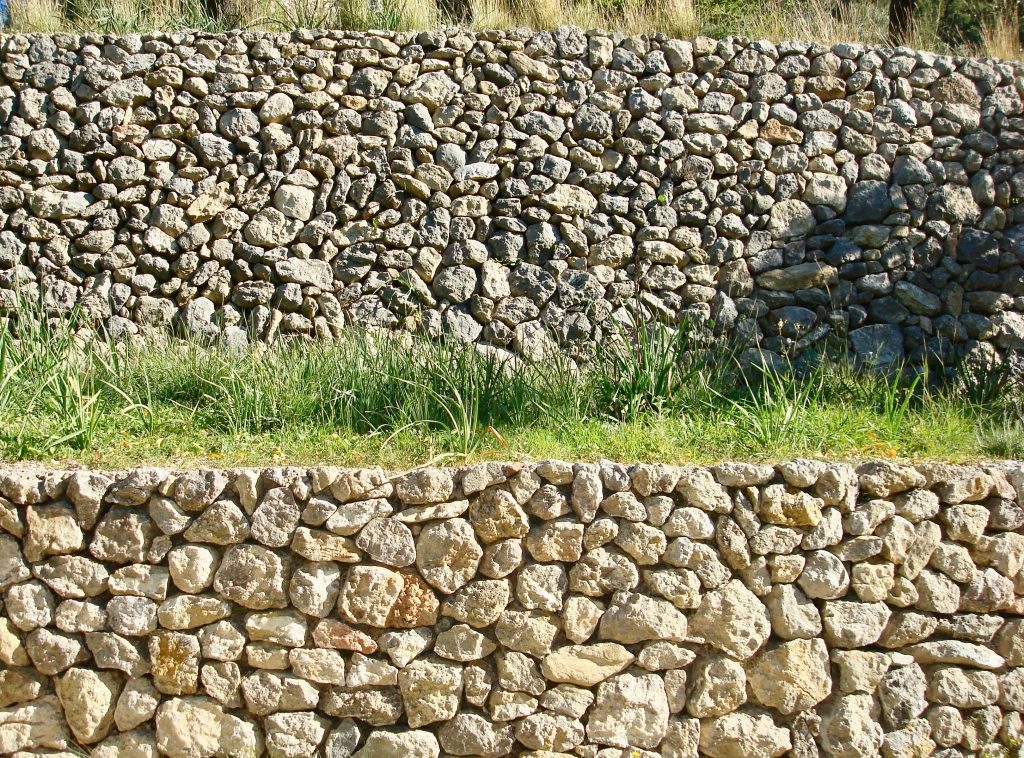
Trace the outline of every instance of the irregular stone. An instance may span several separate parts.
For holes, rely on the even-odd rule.
[[[37,562],[48,556],[55,555],[66,555],[81,550],[84,544],[84,535],[77,522],[75,513],[71,508],[61,505],[31,506],[25,509],[27,531],[23,543],[24,557],[31,562]]]
[[[123,732],[129,731],[143,724],[152,719],[160,702],[160,694],[151,683],[148,678],[136,678],[126,682],[117,701],[113,716],[114,722],[119,730]]]
[[[300,712],[296,713],[282,713],[269,715],[264,723],[266,731],[266,746],[268,754],[272,758],[305,758],[315,753],[323,741],[330,723],[327,719],[312,712]]]
[[[92,655],[95,666],[102,669],[114,669],[119,670],[131,677],[139,677],[148,674],[150,670],[149,662],[144,658],[138,646],[128,639],[117,634],[104,632],[87,632],[85,637],[87,646]]]
[[[269,547],[283,547],[289,544],[300,517],[300,510],[290,490],[279,486],[267,492],[261,503],[253,513],[250,529],[253,538]]]
[[[81,668],[72,668],[56,680],[55,689],[69,727],[79,743],[88,745],[102,740],[109,732],[114,720],[114,712],[122,685],[117,674],[106,672],[96,672]]]
[[[713,513],[726,513],[732,508],[732,501],[724,487],[715,481],[710,471],[706,469],[693,467],[680,470],[673,489],[682,496],[684,503]]]
[[[243,542],[250,536],[250,524],[242,510],[229,500],[219,500],[204,510],[184,532],[185,539],[192,542],[206,542],[218,545],[231,545]]]
[[[849,650],[840,650],[832,652],[832,660],[838,665],[840,672],[839,689],[845,693],[862,692],[873,693],[890,667],[891,661],[888,655],[869,651]]]
[[[0,534],[0,591],[5,590],[17,583],[24,581],[30,577],[31,573],[23,558],[19,543],[11,535]]]
[[[882,728],[872,717],[873,698],[866,694],[848,694],[832,699],[821,708],[820,742],[827,755],[842,758],[858,758],[862,756],[877,754],[881,746],[884,734]]]
[[[549,521],[538,527],[532,528],[526,536],[525,543],[527,549],[534,560],[542,562],[559,561],[572,563],[579,560],[582,554],[584,529],[582,524],[559,521]]]
[[[461,662],[468,662],[485,658],[495,651],[497,647],[494,642],[465,624],[458,624],[445,631],[438,634],[435,641],[434,652],[444,658]]]
[[[9,708],[0,709],[0,752],[14,754],[20,751],[31,751],[37,753],[43,749],[64,750],[68,747],[69,736],[64,728],[61,710],[56,698],[44,697],[37,701]]]
[[[438,732],[441,747],[450,755],[500,756],[508,754],[512,747],[512,730],[510,726],[498,725],[477,714],[461,713],[443,725]]]
[[[451,470],[442,468],[426,468],[415,470],[396,480],[394,484],[395,488],[395,493],[402,502],[407,505],[417,505],[447,502],[451,499],[454,491],[454,478]]]
[[[540,657],[547,655],[559,630],[558,618],[553,615],[540,611],[522,611],[505,609],[495,626],[494,632],[500,644],[512,650]]]
[[[804,202],[797,200],[787,200],[774,205],[771,210],[768,223],[768,231],[775,237],[783,240],[808,235],[814,228],[814,218],[810,207]],[[762,282],[762,286],[769,286],[769,285]],[[793,289],[803,288],[798,286]]]
[[[562,615],[563,631],[568,639],[578,644],[582,643],[589,639],[597,629],[600,619],[606,607],[602,603],[579,595],[570,595],[564,604]]]
[[[878,641],[891,615],[891,611],[885,603],[864,603],[853,601],[831,600],[825,602],[822,616],[826,643],[831,647],[848,648],[857,648],[872,644]]]
[[[368,522],[359,533],[356,539],[356,545],[363,550],[374,560],[390,566],[403,567],[411,565],[416,559],[416,547],[412,533],[406,525],[395,519],[376,518]]]
[[[78,637],[54,632],[44,628],[33,630],[25,639],[24,646],[32,664],[38,672],[47,676],[56,676],[76,664],[88,661],[89,654]]]
[[[480,563],[483,552],[476,540],[473,528],[468,521],[461,519],[452,519],[448,521],[427,524],[420,533],[416,542],[416,564],[424,580],[436,589],[447,594],[453,593],[473,578]]]
[[[357,718],[373,726],[382,726],[396,723],[401,715],[402,709],[400,697],[395,689],[390,689],[349,692],[333,689],[324,694],[319,706],[322,711],[330,715],[345,719]]]
[[[279,671],[259,671],[242,678],[240,688],[245,701],[246,711],[257,716],[264,716],[274,712],[310,710],[317,707],[320,694],[316,687],[302,679]],[[331,716],[331,710],[325,702],[322,709]]]
[[[701,752],[713,758],[769,758],[782,755],[793,746],[789,730],[775,725],[770,716],[763,714],[754,716],[743,712],[738,712],[716,717],[701,725],[699,739],[699,747]]]
[[[263,749],[262,734],[256,725],[249,721],[226,713],[221,706],[201,698],[171,698],[160,705],[156,713],[155,726],[158,750],[171,758],[205,758],[220,755],[259,755]]]
[[[499,488],[489,488],[470,502],[469,517],[478,538],[486,545],[502,539],[524,537],[529,530],[528,519],[525,513],[510,493]]]
[[[152,680],[155,687],[162,693],[170,695],[180,695],[195,694],[198,689],[200,646],[198,639],[194,636],[177,632],[166,632],[162,631],[148,638]]]
[[[339,612],[352,623],[383,627],[387,625],[388,618],[404,587],[405,581],[400,573],[382,567],[372,566],[354,566],[347,573],[339,595],[338,604]]]
[[[210,469],[203,469],[184,473],[176,478],[173,485],[173,498],[177,505],[187,512],[193,512],[200,511],[213,504],[222,493],[228,483],[228,478],[224,472]]]
[[[802,572],[797,581],[800,587],[809,598],[831,600],[844,596],[848,590],[850,581],[849,574],[842,561],[830,552],[823,550],[816,550],[808,555]]]
[[[433,633],[427,629],[414,629],[409,631],[397,632],[388,632],[377,638],[381,649],[391,660],[396,666],[404,667],[432,644],[434,637]]]
[[[1002,656],[987,647],[966,642],[953,640],[934,641],[922,642],[909,646],[902,651],[912,656],[917,663],[926,664],[942,663],[967,666],[989,670],[996,670],[1002,667],[1005,662]]]
[[[726,656],[712,654],[703,658],[695,664],[690,676],[691,683],[686,697],[685,708],[690,715],[700,718],[720,716],[734,711],[747,701],[747,679],[742,664]]]
[[[360,554],[353,540],[348,537],[335,535],[329,532],[302,527],[298,527],[294,532],[290,546],[292,551],[310,561],[329,561],[345,563],[357,563],[360,559]]]
[[[894,727],[898,727],[919,716],[929,704],[925,697],[927,684],[924,672],[919,665],[913,664],[891,669],[882,679],[878,691],[883,713],[888,723]]]
[[[685,641],[687,637],[687,617],[669,602],[652,598],[639,593],[619,592],[614,595],[612,603],[601,617],[599,628],[600,638],[626,644],[632,644],[647,640],[664,640]],[[732,594],[716,610],[706,609],[702,617],[699,611],[693,618],[709,619],[716,611],[727,612],[722,609],[728,605],[728,611],[734,610]]]
[[[182,630],[195,628],[221,620],[231,615],[233,608],[230,602],[211,595],[179,595],[169,599],[160,605],[157,611],[157,618],[160,625],[166,629]]]
[[[585,738],[584,725],[577,720],[560,715],[541,712],[530,715],[516,723],[516,740],[527,747],[539,751],[572,750],[583,742]]]
[[[421,730],[407,730],[400,732],[388,732],[380,730],[374,730],[368,737],[362,748],[353,754],[353,758],[388,758],[401,755],[410,758],[439,758],[440,748],[437,739],[433,733]]]
[[[860,466],[857,470],[860,487],[869,495],[876,497],[885,498],[912,489],[924,486],[926,482],[925,477],[912,467],[881,461],[875,461]]]
[[[42,693],[46,683],[44,678],[28,669],[19,670],[12,667],[0,672],[0,708],[6,708],[10,706],[28,702],[38,699]],[[25,663],[29,662],[25,657]]]
[[[337,650],[325,649],[307,649],[297,648],[289,651],[288,657],[291,669],[297,676],[315,683],[342,686],[346,683],[345,670],[345,659]]]
[[[772,707],[785,715],[809,709],[829,696],[832,690],[828,651],[822,639],[805,640],[799,639],[768,649],[757,655],[747,669],[747,675],[753,695],[761,704]]]
[[[1000,697],[1000,681],[996,675],[987,671],[968,670],[952,667],[942,667],[932,672],[929,678],[927,696],[929,702],[952,706],[962,709],[980,708],[995,703]],[[1003,687],[1005,693],[1009,688]]]
[[[596,699],[587,723],[586,734],[589,740],[598,744],[624,748],[633,747],[653,749],[663,740],[668,730],[669,711],[663,680],[655,674],[636,675],[624,672],[600,683],[597,688]]]
[[[428,724],[453,718],[456,714],[462,688],[461,666],[438,659],[421,659],[412,662],[399,672],[399,685],[409,726],[415,728]]]
[[[193,594],[202,592],[212,585],[220,559],[219,553],[213,548],[203,545],[182,545],[171,550],[167,557],[169,575],[175,586],[182,591]]]
[[[585,687],[591,687],[620,672],[634,660],[634,655],[620,645],[613,643],[597,643],[590,645],[576,645],[559,648],[544,658],[541,665],[542,672],[549,681],[562,682]]]
[[[477,580],[467,584],[445,599],[441,607],[441,614],[477,628],[487,627],[496,622],[512,597],[508,581],[502,580]]]
[[[331,562],[319,562],[300,565],[293,572],[289,582],[288,593],[291,604],[296,608],[306,614],[322,618],[330,614],[336,604],[341,583],[340,578],[341,573],[337,565]]]
[[[33,573],[55,593],[61,597],[80,599],[100,595],[106,590],[109,575],[102,563],[77,555],[60,555],[33,566]]]
[[[227,550],[215,575],[213,585],[216,592],[229,600],[252,610],[263,610],[269,608],[284,608],[287,604],[286,585],[290,572],[290,561],[282,558],[272,551],[257,545],[234,545]]]
[[[5,608],[7,615],[16,627],[24,632],[30,632],[35,629],[48,626],[52,623],[54,618],[55,604],[53,596],[46,586],[39,582],[34,581],[16,585],[9,589],[4,597]]]
[[[634,589],[639,582],[639,573],[635,565],[624,555],[615,548],[598,547],[585,553],[581,560],[571,567],[569,574],[569,589],[589,596],[598,597],[616,591],[626,591]]]
[[[530,564],[522,568],[517,576],[516,587],[516,596],[523,607],[529,610],[538,609],[549,611],[561,611],[564,596],[568,587],[565,571],[561,566],[552,564]]]
[[[697,610],[690,618],[690,633],[701,637],[709,644],[741,660],[749,659],[767,640],[772,629],[768,610],[760,600],[738,580],[731,580],[722,589],[706,594]]]

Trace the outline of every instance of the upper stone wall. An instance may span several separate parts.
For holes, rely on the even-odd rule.
[[[860,357],[921,361],[927,352],[947,364],[966,354],[1024,348],[1024,208],[1022,67],[1012,64],[858,46],[630,37],[563,28],[551,33],[439,31],[401,34],[336,32],[50,36],[4,36],[0,49],[0,285],[9,297],[17,280],[42,289],[49,308],[63,312],[75,305],[119,336],[164,323],[238,342],[295,333],[329,337],[347,323],[402,328],[500,346],[536,358],[555,342],[583,356],[630,307],[672,324],[688,317],[780,353],[848,340]]]

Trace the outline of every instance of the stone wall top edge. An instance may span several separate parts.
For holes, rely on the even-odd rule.
[[[913,469],[933,479],[956,473],[993,470],[1019,472],[1024,478],[1024,460],[1010,459],[997,459],[966,462],[935,459],[913,460],[893,458],[829,459],[818,457],[793,457],[768,460],[724,460],[712,462],[695,462],[669,463],[658,461],[634,461],[605,458],[573,460],[552,458],[523,461],[501,460],[454,463],[429,463],[401,468],[372,465],[356,466],[327,463],[277,463],[242,465],[218,465],[212,461],[197,462],[184,465],[169,463],[151,463],[120,467],[96,466],[76,461],[53,463],[28,461],[16,462],[0,462],[0,481],[6,478],[69,476],[76,473],[95,473],[118,479],[143,471],[161,472],[171,477],[193,472],[214,471],[230,476],[251,472],[329,472],[336,475],[371,471],[388,479],[395,479],[418,471],[449,470],[457,476],[465,472],[490,470],[509,476],[528,470],[557,467],[570,469],[574,472],[587,468],[615,467],[626,470],[659,469],[674,471],[708,471],[712,473],[734,471],[773,471],[772,477],[783,477],[783,472],[797,466],[811,467],[822,470],[852,469],[858,473],[880,467],[889,468]]]
[[[77,40],[77,45],[94,44],[101,39],[104,44],[115,44],[120,40],[173,40],[185,37],[204,39],[226,39],[241,37],[246,40],[271,39],[282,42],[310,42],[318,38],[328,37],[339,40],[382,38],[393,40],[403,40],[402,44],[407,44],[423,34],[437,34],[442,35],[467,34],[480,40],[492,40],[501,35],[526,42],[538,35],[551,34],[554,30],[535,30],[527,27],[493,28],[473,30],[455,26],[432,29],[403,31],[383,30],[357,30],[328,28],[298,29],[279,31],[239,29],[217,32],[194,29],[180,30],[157,30],[132,34],[115,34],[95,32],[34,32],[0,33],[0,50],[13,40],[47,38]],[[718,42],[749,44],[767,44],[779,48],[795,46],[815,46],[833,51],[841,57],[857,57],[866,52],[875,52],[888,58],[895,54],[921,56],[932,62],[942,60],[960,62],[973,60],[990,64],[1005,64],[1024,72],[1024,62],[990,57],[943,54],[905,46],[897,47],[857,42],[841,42],[830,44],[798,39],[785,39],[777,42],[738,35],[677,37],[659,31],[630,35],[614,29],[585,28],[572,24],[564,24],[557,28],[580,28],[587,36],[603,36],[617,39],[638,38],[691,42],[712,39]]]

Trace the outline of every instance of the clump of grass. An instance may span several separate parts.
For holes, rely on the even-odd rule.
[[[20,303],[0,331],[0,457],[49,460],[71,457],[95,465],[121,466],[142,461],[247,463],[335,461],[341,463],[403,466],[450,459],[590,458],[615,457],[630,460],[774,459],[802,455],[853,458],[891,456],[968,460],[986,457],[1024,457],[1024,404],[1019,386],[992,367],[967,366],[952,385],[915,372],[862,373],[845,360],[822,358],[793,365],[751,364],[737,346],[723,345],[699,328],[628,324],[582,369],[557,356],[536,365],[459,344],[431,343],[415,337],[351,330],[334,343],[288,342],[238,351],[156,335],[133,343],[115,343],[86,331],[74,317],[54,319],[39,306]]]
[[[886,5],[880,2],[833,2],[829,0],[768,0],[763,3],[755,3],[744,9],[733,18],[726,28],[734,28],[741,34],[757,39],[806,39],[830,45],[840,42],[884,43],[887,29]]]
[[[1021,29],[1021,13],[1020,0],[999,0],[996,5],[996,12],[987,18],[982,18],[980,22],[981,42],[977,51],[982,55],[1010,60],[1022,58]]]
[[[9,0],[9,10],[12,30],[26,32],[44,32],[49,33],[62,31],[66,30],[66,20],[63,14],[61,4],[55,0]]]
[[[729,383],[725,378],[735,367],[737,348],[724,341],[714,350],[709,349],[711,334],[705,330],[686,323],[674,328],[659,323],[645,324],[632,320],[617,326],[610,340],[600,346],[590,377],[597,407],[604,410],[609,418],[620,421],[634,420],[649,414],[656,414],[694,404],[701,393],[713,392]]]

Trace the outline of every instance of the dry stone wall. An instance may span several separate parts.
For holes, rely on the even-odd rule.
[[[389,474],[377,469],[285,468],[172,472],[150,467],[119,473],[4,470],[0,482],[0,755],[34,756],[82,745],[96,758],[308,757],[579,756],[586,758],[723,758],[995,755],[1021,737],[1024,706],[1024,464],[906,466],[883,461],[851,465],[799,460],[773,465],[732,463],[707,468],[583,463],[485,464]]]
[[[861,360],[951,363],[1024,348],[1024,117],[1022,68],[1017,64],[857,46],[629,36],[563,28],[551,32],[293,33],[6,36],[0,42],[0,287],[7,307],[19,282],[57,313],[74,307],[119,337],[166,325],[235,344],[299,334],[328,338],[349,324],[413,330],[538,357],[556,347],[583,358],[630,312],[669,323],[696,322],[778,354],[848,345]]]

